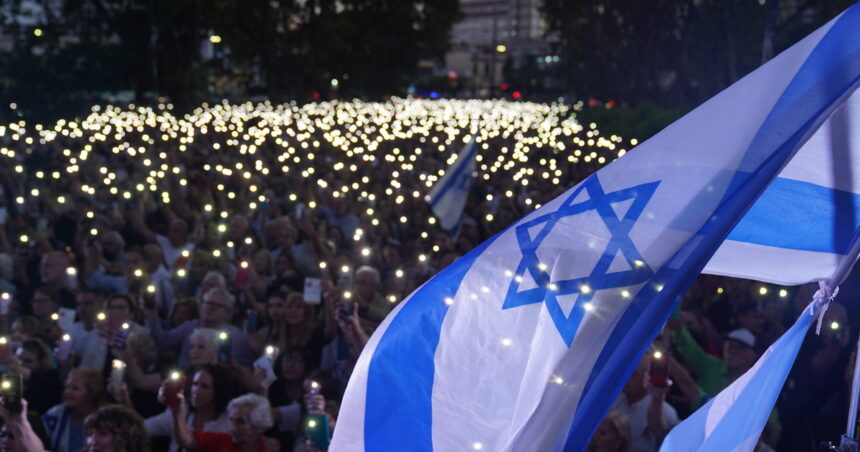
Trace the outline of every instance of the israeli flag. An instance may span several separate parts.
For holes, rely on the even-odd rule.
[[[854,92],[860,79],[860,7],[855,6],[616,161],[485,242],[435,276],[399,305],[377,329],[359,358],[345,394],[331,451],[568,450],[582,450],[674,305],[740,221],[779,174],[787,180],[812,184],[856,198],[856,190],[827,183],[826,171],[815,169],[826,161],[787,166],[794,156]],[[753,239],[753,233],[728,241],[720,259],[758,259],[749,252],[798,251],[798,237],[788,237],[795,248],[783,248],[780,242]],[[820,140],[821,149],[804,151],[830,159],[859,154],[856,140]],[[860,222],[857,216],[835,216],[841,203],[834,197],[831,238],[836,244],[837,225],[853,238]],[[763,271],[747,264],[742,272],[714,262],[711,272],[758,278]],[[827,221],[827,208],[795,218],[764,220],[791,222]],[[831,255],[821,263],[829,268],[840,259],[841,247],[812,251]],[[810,280],[819,276],[802,273],[805,262],[792,269],[791,280]],[[788,263],[782,258],[760,264],[782,268]],[[839,160],[836,171],[851,169]],[[845,141],[850,147],[834,149]]]
[[[791,328],[765,352],[753,367],[692,415],[675,427],[666,437],[661,447],[660,452],[734,452],[753,452],[760,435],[766,424],[811,323],[818,317],[825,300],[818,298],[810,304]]]
[[[465,145],[454,161],[449,167],[443,177],[436,182],[425,198],[430,205],[432,211],[438,219],[441,227],[455,234],[459,227],[465,205],[467,201],[473,173],[475,168],[475,158],[478,148],[476,140],[472,139],[469,143]]]

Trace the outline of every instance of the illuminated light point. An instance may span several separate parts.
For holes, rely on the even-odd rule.
[[[583,306],[584,310],[588,312],[592,312],[594,309],[593,303],[587,302],[583,304]]]
[[[627,290],[622,290],[621,295],[625,298],[629,298],[630,296],[630,292]]]
[[[830,328],[833,330],[837,330],[841,327],[840,326],[839,322],[835,321],[833,321],[832,323],[831,321]]]
[[[504,53],[507,51],[507,47],[503,44],[500,44],[496,46],[496,51],[499,53]]]
[[[643,261],[639,260],[634,260],[633,262],[636,267],[642,267],[646,264]]]
[[[507,347],[512,345],[512,340],[509,338],[503,338],[501,341],[501,345]]]
[[[780,289],[779,293],[779,297],[782,298],[786,298],[788,295],[788,291],[785,289]]]
[[[559,385],[564,383],[564,381],[562,377],[558,376],[554,376],[552,379],[552,382]]]
[[[591,288],[587,285],[581,285],[580,288],[580,292],[583,294],[587,294],[591,293]]]
[[[397,269],[395,272],[395,276],[398,278],[402,278],[404,275],[404,273],[402,269]]]
[[[653,354],[654,359],[658,359],[658,360],[662,358],[662,352],[658,351],[655,351]]]
[[[325,262],[320,262],[319,264],[319,268],[322,269],[326,269],[327,267],[327,263]]]
[[[473,449],[476,450],[482,450],[483,448],[483,444],[479,442],[475,442],[472,446]]]
[[[218,35],[211,35],[209,39],[211,43],[216,44],[220,43],[222,40],[222,38]]]
[[[454,301],[453,298],[449,297],[445,297],[444,300],[445,304],[450,306],[451,305],[452,305]]]
[[[718,287],[716,291],[717,294],[721,294],[724,293],[724,289],[722,287]]]
[[[41,28],[37,28],[33,30],[33,32],[34,36],[39,37],[40,37],[43,35],[43,31]]]
[[[558,286],[554,283],[549,283],[551,284],[548,284],[547,288],[552,291],[556,291],[558,290]]]
[[[308,422],[308,427],[313,428],[317,425],[315,420],[314,419],[310,419]]]
[[[545,264],[541,263],[538,266],[538,268],[542,271],[546,271],[548,268],[549,267]]]
[[[341,268],[341,272],[344,273],[348,273],[350,271],[350,267],[346,265],[343,265]]]
[[[759,294],[761,295],[765,295],[768,293],[768,289],[765,287],[763,286],[759,288]]]

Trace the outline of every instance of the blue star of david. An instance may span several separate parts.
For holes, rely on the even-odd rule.
[[[503,310],[538,303],[544,303],[562,338],[569,346],[575,335],[585,312],[584,304],[590,302],[598,290],[627,287],[642,283],[652,276],[653,272],[629,237],[629,233],[657,188],[659,181],[644,184],[608,193],[603,190],[596,173],[582,183],[562,204],[558,209],[517,226],[515,232],[522,257],[503,303]],[[554,281],[549,280],[551,268],[538,262],[537,251],[546,237],[561,219],[585,213],[595,210],[612,236],[591,273],[585,277]],[[558,301],[559,296],[578,294],[577,299],[569,315],[565,315]],[[608,272],[610,265],[619,252],[629,264],[630,270]],[[619,218],[612,205],[633,199],[623,218]],[[520,290],[523,277],[526,273],[533,279],[537,287]],[[573,204],[578,197],[585,190],[589,199]],[[529,231],[538,228],[539,232],[532,238]]]

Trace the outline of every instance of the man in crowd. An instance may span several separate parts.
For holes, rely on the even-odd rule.
[[[205,293],[200,309],[200,319],[190,320],[173,329],[167,331],[163,330],[156,311],[148,308],[144,309],[147,325],[157,346],[161,348],[173,348],[181,345],[179,364],[183,366],[188,366],[189,339],[191,332],[199,328],[207,328],[219,330],[227,333],[231,344],[232,360],[242,365],[250,367],[255,358],[253,350],[250,345],[244,332],[230,322],[233,313],[235,302],[235,297],[224,289],[216,287]]]

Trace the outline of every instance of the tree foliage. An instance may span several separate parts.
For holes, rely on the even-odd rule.
[[[200,101],[232,93],[242,97],[258,93],[277,101],[308,97],[313,91],[327,92],[336,78],[341,95],[376,97],[401,92],[415,75],[420,60],[441,58],[447,48],[451,27],[458,16],[458,0],[242,0],[37,0],[45,13],[37,25],[23,26],[15,25],[23,0],[9,0],[9,6],[0,9],[0,17],[14,41],[11,51],[0,51],[0,103],[15,98],[24,106],[45,100],[67,105],[74,96],[87,98],[106,92],[131,91],[139,102],[157,95],[167,95],[181,111]],[[52,102],[42,104],[47,111],[56,111]],[[33,36],[36,26],[45,31],[41,36]],[[208,43],[211,36],[220,36],[220,42]]]
[[[564,76],[569,90],[576,95],[609,99],[635,104],[646,101],[666,106],[688,106],[698,104],[755,68],[852,4],[850,0],[801,1],[777,0],[653,0],[646,2],[632,2],[624,0],[544,0],[542,6],[551,31],[560,37]]]

